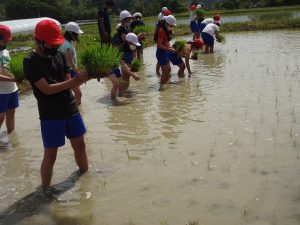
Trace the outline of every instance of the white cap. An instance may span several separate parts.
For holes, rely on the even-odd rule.
[[[196,7],[196,9],[198,9],[202,8],[201,4],[198,4]]]
[[[169,9],[166,7],[162,7],[162,12],[167,11]]]
[[[142,17],[142,14],[139,12],[137,12],[133,14],[133,17]]]
[[[122,20],[128,18],[132,18],[132,17],[131,13],[126,10],[125,10],[121,12],[120,15],[120,20]]]
[[[165,16],[164,19],[166,22],[168,24],[172,26],[176,26],[176,18],[172,15],[168,15],[170,16]]]
[[[70,22],[65,25],[65,30],[71,32],[73,32],[77,34],[82,34],[84,33],[80,28],[78,24],[74,22]]]
[[[132,33],[128,33],[126,36],[126,41],[130,42],[131,43],[132,43],[137,46],[141,46],[142,45],[138,42],[138,38],[136,34]]]

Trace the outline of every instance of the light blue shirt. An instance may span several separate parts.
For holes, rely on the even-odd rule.
[[[69,49],[70,49],[72,60],[75,65],[77,65],[77,57],[76,50],[74,46],[73,42],[72,42],[65,40],[64,41],[64,42],[62,46],[60,47],[60,51],[64,53],[65,55],[68,48]]]

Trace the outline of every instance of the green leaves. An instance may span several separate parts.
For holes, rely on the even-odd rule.
[[[123,55],[118,48],[104,44],[103,45],[97,46],[88,46],[83,52],[80,57],[82,65],[84,66],[86,70],[90,75],[92,77],[100,78],[108,75],[108,73],[112,71],[115,68],[119,66],[119,63],[123,56]]]
[[[217,40],[219,42],[224,44],[225,42],[225,36],[224,36],[221,34],[219,34]]]
[[[10,68],[10,71],[14,76],[17,80],[21,80],[24,79],[23,62],[23,60],[25,56],[24,54],[19,54],[17,55],[13,55],[9,64]]]
[[[176,41],[173,45],[173,48],[179,53],[183,53],[185,46],[187,43],[187,42],[183,40],[178,40],[180,41]]]
[[[142,64],[141,60],[140,60],[136,58],[134,59],[133,60],[131,64],[131,71],[133,72],[137,72],[141,69],[142,65]]]
[[[154,29],[150,26],[144,25],[146,26],[136,26],[133,31],[133,33],[135,33],[137,35],[141,33],[143,33],[150,34],[153,30]]]

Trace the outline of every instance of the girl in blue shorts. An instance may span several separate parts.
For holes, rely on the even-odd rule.
[[[7,132],[10,133],[14,130],[15,126],[15,118],[14,120],[15,113],[15,109],[19,106],[18,97],[18,88],[15,82],[16,80],[12,77],[9,71],[9,67],[10,57],[9,53],[6,49],[7,43],[12,40],[11,32],[10,28],[4,25],[0,25],[0,129],[5,119],[6,121]]]
[[[162,85],[168,82],[170,78],[171,74],[171,70],[169,56],[170,52],[176,53],[176,49],[172,48],[169,42],[171,40],[171,36],[170,32],[173,30],[176,25],[176,20],[174,16],[170,15],[163,18],[165,22],[166,23],[161,23],[156,29],[154,36],[154,39],[157,44],[156,59],[157,57],[158,63],[162,69],[162,73],[160,83],[160,90],[162,89]]]
[[[215,35],[218,40],[220,27],[220,22],[218,21],[216,21],[207,25],[206,26],[203,30],[202,34],[201,35],[203,42],[205,46],[205,53],[213,53],[214,47],[214,37]]]

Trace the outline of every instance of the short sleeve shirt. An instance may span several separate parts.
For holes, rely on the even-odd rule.
[[[9,94],[14,92],[18,90],[18,88],[15,82],[12,82],[0,81],[0,94]],[[11,59],[8,50],[5,49],[5,50],[0,51],[0,75],[3,68],[3,70],[8,70],[9,72],[9,64]]]
[[[50,120],[65,119],[71,117],[75,115],[79,112],[76,103],[74,96],[70,89],[66,90],[50,95],[46,95],[35,86],[36,82],[43,78],[47,81],[48,84],[54,84],[59,83],[65,81],[65,76],[69,69],[66,58],[62,52],[60,52],[55,56],[48,58],[44,58],[40,56],[35,52],[31,52],[24,60],[23,64],[24,68],[25,77],[30,83],[32,87],[34,95],[37,99],[40,118],[42,120]]]
[[[65,39],[63,44],[60,48],[60,52],[61,51],[66,55],[67,48],[68,49],[70,49],[71,54],[73,63],[76,65],[77,65],[77,57],[76,50],[74,46],[73,42],[68,41]]]
[[[202,32],[207,33],[213,37],[215,35],[216,31],[218,31],[221,29],[215,24],[211,23],[209,24],[204,28]]]
[[[167,35],[164,29],[162,28],[161,27],[158,31],[158,39],[161,39],[162,40],[162,44],[167,47],[170,47],[170,43],[169,43]]]

